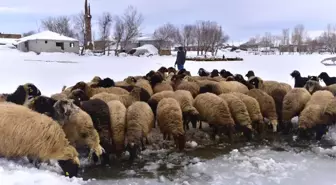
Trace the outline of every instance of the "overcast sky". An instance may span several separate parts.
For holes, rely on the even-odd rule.
[[[91,4],[91,10],[95,20],[101,12],[108,11],[114,14],[121,14],[128,5],[134,5],[144,16],[145,20],[141,31],[146,34],[152,32],[157,27],[167,22],[178,24],[186,24],[195,22],[197,20],[211,20],[216,21],[222,25],[233,41],[237,41],[244,40],[258,33],[263,33],[267,31],[276,32],[286,27],[292,28],[295,24],[300,23],[304,24],[306,28],[314,33],[324,29],[328,23],[336,23],[334,10],[336,6],[336,0],[233,0],[164,0],[121,0],[117,1],[113,0],[89,0]],[[33,30],[37,30],[41,19],[49,16],[66,15],[74,15],[84,9],[84,0],[0,0],[0,32],[13,33],[21,33]]]

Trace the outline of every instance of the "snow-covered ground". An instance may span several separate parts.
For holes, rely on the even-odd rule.
[[[199,156],[189,157],[181,160],[182,154],[173,153],[167,157],[165,152],[159,155],[158,160],[146,162],[145,166],[140,170],[151,175],[136,175],[139,169],[129,170],[117,178],[115,174],[110,178],[100,178],[99,173],[93,179],[86,181],[81,178],[69,179],[59,175],[60,169],[44,166],[39,170],[34,168],[30,165],[22,165],[22,162],[18,163],[10,162],[4,159],[0,159],[0,185],[63,184],[91,184],[95,185],[134,184],[209,184],[213,185],[226,184],[261,185],[265,184],[308,185],[336,185],[336,159],[336,148],[324,149],[314,145],[311,149],[300,150],[276,143],[266,146],[245,146],[241,148],[233,149],[223,154],[207,158]],[[116,80],[121,80],[130,75],[141,75],[152,69],[157,69],[162,66],[172,66],[175,61],[175,57],[168,56],[164,57],[155,56],[151,57],[112,57],[80,56],[69,54],[49,54],[43,53],[39,55],[0,48],[1,65],[0,82],[0,92],[7,93],[14,91],[19,84],[30,82],[34,83],[41,90],[43,95],[49,95],[60,91],[63,85],[72,85],[80,80],[89,81],[95,76],[110,77]],[[294,69],[298,70],[304,75],[317,75],[322,71],[328,72],[331,76],[336,76],[336,67],[322,65],[320,61],[330,55],[276,55],[258,56],[239,53],[240,57],[244,58],[244,61],[234,62],[186,62],[185,67],[195,75],[200,67],[210,70],[215,69],[227,69],[234,73],[239,73],[245,75],[248,70],[254,70],[257,75],[269,80],[278,80],[293,85],[294,81],[289,75]],[[327,140],[336,141],[335,128],[328,133]],[[184,166],[172,174],[168,171],[179,165]],[[162,164],[167,170],[162,171]],[[281,150],[275,149],[283,146]]]

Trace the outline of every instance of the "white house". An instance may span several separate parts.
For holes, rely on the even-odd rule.
[[[76,39],[68,37],[65,36],[54,32],[48,31],[44,31],[39,33],[25,37],[21,38],[17,43],[17,49],[24,52],[32,51],[37,53],[46,52],[64,52],[79,53],[79,41]]]

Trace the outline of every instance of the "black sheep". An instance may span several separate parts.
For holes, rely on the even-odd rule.
[[[99,80],[96,86],[97,87],[104,87],[102,88],[114,87],[115,85],[114,79],[113,81],[111,78],[104,78],[103,80]]]
[[[14,93],[8,94],[3,94],[1,95],[1,99],[3,99],[8,102],[11,102],[16,104],[23,105],[27,100],[41,95],[41,92],[34,84],[28,83],[27,84],[18,86]]]
[[[255,76],[255,74],[253,70],[249,70],[245,76],[249,79],[251,77]]]
[[[312,76],[308,75],[308,80],[316,81],[319,82],[319,78],[316,76]]]
[[[317,77],[323,80],[327,87],[328,86],[336,83],[336,77],[331,77],[325,72],[321,72],[319,76]]]
[[[253,89],[255,87],[253,85],[246,81],[242,75],[240,74],[236,74],[234,77],[235,80],[243,84],[249,89]]]
[[[213,77],[219,76],[219,71],[216,69],[215,69],[211,72],[210,77],[214,78]]]
[[[174,67],[170,67],[166,70],[168,70],[168,73],[172,73],[176,74],[177,71],[176,70]]]
[[[295,80],[295,82],[294,87],[297,88],[304,87],[304,86],[308,80],[308,78],[306,77],[301,77],[301,75],[299,71],[295,70],[290,74]]]
[[[228,78],[230,76],[234,76],[231,72],[224,69],[223,68],[220,72],[220,75],[224,78]]]
[[[203,76],[208,76],[211,74],[203,68],[200,68],[198,71],[198,75],[202,77]]]
[[[104,164],[109,164],[109,156],[113,151],[112,135],[111,124],[109,108],[107,104],[103,101],[99,99],[91,99],[87,101],[82,101],[81,104],[80,108],[90,115],[91,118],[93,122],[95,128],[99,134],[100,138],[100,142],[101,146],[105,149],[105,153],[102,154]],[[98,157],[94,154],[92,159],[96,162],[98,161]]]

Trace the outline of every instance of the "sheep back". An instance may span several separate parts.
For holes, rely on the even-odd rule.
[[[155,115],[156,115],[156,112],[157,106],[160,100],[164,99],[162,98],[166,98],[170,97],[173,98],[174,96],[174,92],[172,91],[163,91],[158,93],[157,93],[151,96],[152,97],[148,100],[147,104],[148,103],[152,110]]]
[[[173,91],[173,87],[169,84],[171,83],[165,82],[161,82],[163,83],[159,83],[154,86],[153,90],[154,94],[159,92],[166,91]]]
[[[199,93],[200,91],[200,86],[195,82],[190,82],[182,81],[176,88],[176,90],[186,90],[190,92],[192,95],[194,99]]]
[[[310,99],[311,98],[311,94],[304,88],[294,88],[288,92],[285,96],[283,100],[282,118],[284,122],[288,122],[294,117],[299,115],[304,108],[306,104]]]

